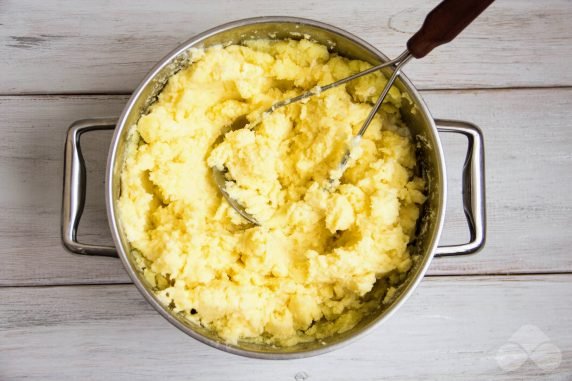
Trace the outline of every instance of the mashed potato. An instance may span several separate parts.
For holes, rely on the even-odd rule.
[[[414,234],[421,204],[425,201],[423,179],[414,176],[416,160],[412,139],[398,112],[403,96],[394,87],[356,150],[339,184],[330,192],[324,187],[387,80],[378,72],[318,95],[303,103],[295,103],[262,118],[261,113],[275,102],[320,85],[326,84],[370,67],[367,63],[330,54],[325,46],[305,40],[255,40],[242,45],[218,46],[193,52],[193,64],[171,77],[158,99],[131,130],[123,172],[119,208],[121,223],[146,280],[166,306],[214,332],[230,344],[242,340],[287,345],[323,338],[352,328],[383,299],[384,293],[371,297],[373,285],[382,278],[387,297],[394,291],[390,286],[406,273],[413,263],[407,246]],[[254,227],[235,212],[220,194],[211,175],[211,166],[228,168],[228,192],[262,223]],[[214,143],[231,123],[245,114],[252,127],[227,133],[221,144]]]

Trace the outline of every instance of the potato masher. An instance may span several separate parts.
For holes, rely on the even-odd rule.
[[[295,97],[274,103],[264,114],[270,114],[278,109],[313,96],[384,68],[393,67],[393,72],[359,131],[351,140],[351,146],[357,145],[366,131],[404,65],[412,58],[421,59],[435,48],[451,41],[484,11],[495,0],[444,0],[427,15],[421,28],[408,40],[406,50],[397,57],[381,64],[329,84],[312,89]],[[236,200],[231,197],[226,190],[226,184],[228,180],[225,175],[228,170],[212,167],[213,177],[220,191],[227,201],[240,215],[253,224],[260,225],[256,218],[246,211],[244,207]],[[336,178],[341,177],[349,162],[351,149],[347,148],[336,172]],[[229,127],[229,131],[244,128],[248,123],[245,117],[240,117]],[[330,183],[334,182],[330,178]]]

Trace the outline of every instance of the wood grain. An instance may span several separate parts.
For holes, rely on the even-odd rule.
[[[567,272],[572,271],[572,258],[568,253],[572,243],[570,228],[572,224],[572,193],[567,190],[572,182],[572,130],[568,124],[572,115],[568,105],[572,103],[572,90],[554,90],[525,91],[433,92],[426,93],[425,97],[434,116],[471,121],[482,128],[485,138],[487,211],[488,229],[487,244],[482,252],[466,258],[443,258],[433,261],[431,274],[457,274]],[[444,138],[449,184],[448,208],[443,237],[443,242],[458,242],[467,238],[460,201],[460,177],[464,146],[452,143],[449,136]]]
[[[451,380],[569,380],[572,376],[572,306],[566,302],[572,299],[572,275],[487,277],[439,277],[424,280],[417,291],[397,313],[367,336],[344,348],[315,358],[287,361],[268,361],[248,359],[220,352],[194,340],[170,325],[147,304],[132,285],[28,288],[0,288],[3,306],[0,312],[0,379],[7,380],[40,379],[45,380],[144,380],[159,379],[182,380],[328,380],[411,380],[428,379]],[[525,328],[542,331],[543,338],[556,346],[561,355],[561,361],[557,369],[543,370],[528,359],[519,369],[509,372],[500,368],[498,362],[509,359],[507,355],[499,355],[499,349],[512,340],[525,347],[537,348],[535,336]],[[541,357],[539,364],[546,366],[548,359]],[[521,339],[511,336],[521,329]]]
[[[393,1],[298,0],[271,2],[265,0],[223,1],[197,0],[193,1],[171,0],[143,4],[135,0],[117,2],[111,1],[74,2],[59,0],[42,1],[24,0],[4,0],[0,4],[0,94],[47,93],[90,93],[131,92],[151,67],[178,44],[207,29],[232,20],[263,15],[284,15],[312,18],[344,28],[371,43],[392,57],[399,54],[410,36],[419,28],[426,14],[438,1],[413,0]],[[410,64],[406,70],[417,86],[426,89],[482,88],[536,86],[572,86],[572,71],[568,69],[572,56],[571,4],[569,0],[504,0],[496,2],[454,42],[438,49],[422,61]]]
[[[434,259],[428,275],[402,309],[370,335],[345,348],[319,357],[285,362],[253,360],[226,354],[193,340],[169,324],[142,299],[130,281],[118,259],[75,256],[64,250],[60,242],[63,152],[66,129],[72,121],[89,117],[117,117],[131,92],[156,62],[179,44],[201,31],[236,19],[265,15],[303,16],[339,26],[368,41],[391,57],[399,54],[437,0],[370,1],[366,0],[295,0],[276,2],[261,0],[164,0],[157,2],[124,1],[0,0],[0,235],[0,380],[40,379],[45,380],[249,380],[331,381],[354,380],[572,380],[572,257],[569,253],[572,242],[572,127],[572,71],[568,69],[572,60],[572,0],[499,0],[453,42],[434,51],[420,62],[412,62],[404,71],[422,91],[434,117],[463,119],[480,125],[485,135],[488,220],[488,241],[485,250],[473,256]],[[87,133],[81,141],[88,168],[87,205],[79,232],[81,241],[111,245],[104,204],[104,172],[110,132]],[[449,179],[447,215],[441,243],[461,243],[468,238],[461,202],[461,172],[467,143],[458,136],[442,135]],[[523,350],[537,349],[538,337],[555,346],[553,357],[528,358],[519,369],[508,371],[499,366],[514,361]],[[545,366],[560,355],[561,360],[553,370]]]
[[[569,254],[572,241],[569,229],[572,224],[572,193],[567,191],[572,183],[572,130],[569,126],[572,89],[549,90],[431,91],[423,94],[435,116],[446,118],[458,118],[474,122],[484,130],[486,151],[488,222],[488,244],[482,252],[468,257],[440,258],[433,261],[429,274],[474,274],[572,272],[572,258]],[[36,285],[125,282],[129,280],[117,259],[75,256],[64,250],[60,242],[60,222],[64,136],[68,125],[77,118],[117,116],[126,100],[124,96],[18,96],[0,98],[1,129],[0,151],[0,209],[0,285]],[[84,136],[82,143],[89,173],[86,211],[80,227],[80,239],[91,243],[110,243],[104,206],[103,181],[110,133],[96,132]],[[442,243],[460,243],[468,236],[461,203],[460,179],[466,144],[461,138],[443,135],[449,179],[449,195],[446,221]]]
[[[63,249],[60,236],[63,171],[64,144],[66,128],[75,120],[91,116],[117,116],[126,101],[126,97],[111,96],[89,97],[51,97],[20,97],[0,98],[0,112],[3,116],[0,126],[2,137],[0,141],[0,199],[0,256],[2,264],[0,268],[0,285],[36,284],[90,283],[95,281],[104,283],[128,281],[119,260],[95,257],[87,258],[73,255]],[[91,201],[94,196],[93,188],[98,190],[96,196],[102,196],[105,162],[110,135],[95,133],[89,135],[89,139],[82,140],[89,171],[87,196],[90,201],[85,212],[85,224],[80,227],[81,238],[88,241],[97,240],[110,244],[111,240],[103,211],[103,197],[96,203]],[[83,235],[84,227],[89,225],[88,234]],[[96,154],[90,147],[97,149]],[[95,204],[97,212],[93,212]]]

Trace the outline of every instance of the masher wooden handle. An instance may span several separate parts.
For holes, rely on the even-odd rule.
[[[407,43],[407,47],[412,56],[419,59],[425,56],[429,53],[436,47],[451,41],[483,12],[495,0],[444,0],[428,14],[421,28],[416,34],[411,37]]]

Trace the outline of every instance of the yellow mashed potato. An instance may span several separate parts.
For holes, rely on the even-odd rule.
[[[404,276],[413,263],[407,246],[413,236],[421,204],[425,201],[423,180],[413,174],[417,159],[410,134],[400,118],[399,107],[404,98],[395,87],[353,154],[349,167],[333,191],[324,190],[326,184],[387,80],[379,72],[315,96],[305,103],[296,103],[261,118],[261,113],[278,100],[288,98],[319,85],[326,84],[370,67],[366,62],[347,59],[328,52],[325,46],[306,40],[255,40],[243,44],[192,51],[193,63],[172,77],[153,105],[131,130],[123,171],[119,209],[121,222],[141,271],[162,302],[191,321],[208,328],[230,344],[242,340],[284,345],[319,339],[350,329],[395,291],[391,286]],[[220,194],[210,173],[213,166],[228,168],[227,190],[262,223],[254,227],[236,213]],[[214,144],[226,127],[245,114],[253,127],[227,133],[222,143]],[[383,293],[372,298],[370,291],[379,278],[388,285]]]

